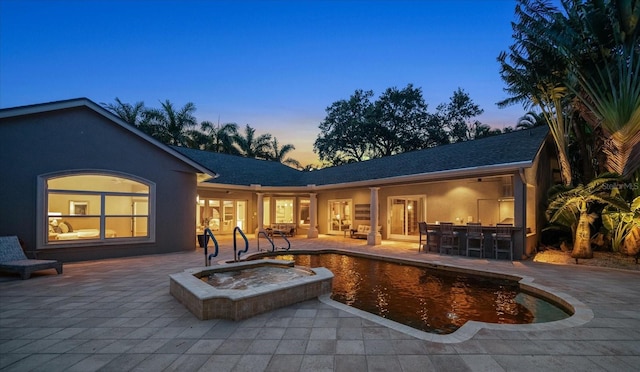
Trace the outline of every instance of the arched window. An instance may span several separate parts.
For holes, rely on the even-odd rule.
[[[46,234],[45,245],[53,245],[97,241],[117,241],[130,240],[134,242],[153,240],[153,195],[155,187],[153,183],[125,175],[117,174],[91,173],[86,172],[45,177],[45,228]]]

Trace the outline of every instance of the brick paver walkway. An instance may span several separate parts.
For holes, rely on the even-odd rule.
[[[555,329],[548,327],[484,328],[460,338],[465,341],[435,342],[417,338],[317,300],[297,304],[238,322],[222,320],[199,321],[168,293],[168,274],[203,265],[203,251],[64,264],[64,275],[55,275],[55,271],[40,273],[25,281],[8,274],[0,274],[0,371],[252,371],[565,371],[637,371],[640,365],[640,273],[575,265],[564,266],[535,263],[456,258],[417,252],[417,243],[383,242],[383,246],[369,247],[366,242],[340,237],[313,239],[293,238],[292,247],[305,249],[338,248],[513,274],[532,278],[533,282],[576,299],[585,305],[593,316],[572,326],[565,323]],[[231,259],[230,241],[221,241],[221,259]]]

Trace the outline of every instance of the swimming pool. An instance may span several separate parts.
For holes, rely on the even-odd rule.
[[[556,305],[522,290],[518,282],[497,276],[476,275],[439,268],[421,266],[417,264],[342,253],[312,253],[305,251],[288,254],[259,255],[294,261],[298,265],[312,267],[325,267],[334,273],[331,299],[378,316],[401,323],[416,329],[437,334],[448,334],[454,332],[470,320],[489,323],[506,324],[524,324],[555,321],[569,317],[570,313]]]

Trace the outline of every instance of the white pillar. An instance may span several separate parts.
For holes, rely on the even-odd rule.
[[[513,244],[514,242],[513,251],[514,251],[513,258],[515,260],[521,260],[525,254],[526,242],[526,222],[527,194],[526,185],[523,179],[518,175],[514,175],[513,178],[514,213],[514,226],[520,228],[513,233]]]
[[[264,220],[263,222],[264,212],[263,193],[257,193],[257,227],[255,231],[255,234],[257,238],[259,233],[259,232],[264,231]]]
[[[378,229],[379,223],[378,214],[378,193],[379,187],[371,187],[370,200],[370,221],[371,229],[367,237],[367,245],[381,245],[381,235]]]
[[[310,211],[309,209],[310,217],[310,225],[307,236],[309,238],[317,238],[319,234],[318,235],[317,222],[317,193],[310,193]]]

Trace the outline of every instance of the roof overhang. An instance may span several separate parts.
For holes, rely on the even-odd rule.
[[[247,186],[243,185],[229,185],[218,183],[207,183],[199,184],[199,187],[215,190],[227,190],[248,191],[272,193],[305,193],[326,190],[353,188],[373,187],[430,182],[452,180],[466,178],[483,177],[519,173],[522,169],[532,167],[533,161],[516,162],[499,164],[477,167],[473,167],[424,173],[399,176],[351,182],[321,185],[291,186],[264,186],[256,184]]]

